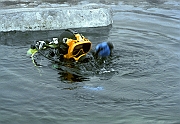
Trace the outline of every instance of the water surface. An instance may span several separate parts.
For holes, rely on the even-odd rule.
[[[113,124],[117,123],[138,124],[150,123],[163,124],[176,124],[180,123],[180,87],[180,50],[180,7],[179,9],[180,2],[176,0],[151,0],[143,1],[137,0],[132,2],[133,1],[113,1],[111,4],[107,1],[101,2],[101,4],[105,4],[113,8],[113,18],[114,22],[112,26],[95,28],[90,28],[76,29],[81,33],[91,40],[94,48],[97,43],[104,41],[111,41],[116,46],[112,57],[108,58],[106,61],[99,64],[94,63],[80,64],[73,66],[62,66],[61,69],[56,69],[56,65],[44,58],[39,58],[39,62],[44,66],[40,67],[35,67],[30,58],[26,56],[26,52],[34,40],[49,39],[57,37],[63,30],[53,31],[27,32],[8,32],[0,33],[0,115],[0,122],[5,124],[34,123],[38,124],[61,123],[85,123],[89,124],[96,123],[109,123]],[[80,1],[78,4],[88,3]]]

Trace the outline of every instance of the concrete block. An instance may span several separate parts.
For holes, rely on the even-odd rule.
[[[107,26],[111,24],[112,24],[112,9],[105,6],[97,5],[87,5],[89,6],[70,7],[66,7],[46,8],[37,8],[39,7],[31,8],[23,8],[5,9],[1,9],[0,12],[0,31],[15,31],[13,30],[20,31],[26,31],[47,30],[54,30],[70,28],[92,27]]]

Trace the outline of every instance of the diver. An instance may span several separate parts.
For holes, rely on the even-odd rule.
[[[96,59],[105,58],[112,55],[112,51],[114,47],[112,43],[110,42],[103,42],[96,45],[95,50],[92,50],[92,44],[90,40],[86,38],[81,34],[78,33],[78,32],[71,29],[67,29],[57,38],[53,38],[53,41],[35,41],[34,45],[31,45],[31,49],[27,52],[31,54],[31,57],[33,57],[35,53],[39,53],[45,57],[53,61],[57,62],[61,62],[65,60],[70,60],[78,62],[81,62],[92,56]]]

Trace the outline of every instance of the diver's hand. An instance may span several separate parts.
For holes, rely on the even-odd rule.
[[[111,55],[112,51],[112,50],[114,47],[112,43],[108,42],[103,42],[101,43],[100,43],[96,46],[95,51],[95,55],[101,57],[106,57]]]

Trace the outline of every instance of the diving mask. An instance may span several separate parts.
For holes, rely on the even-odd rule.
[[[70,39],[66,38],[65,41],[66,39],[66,44],[69,46],[68,51],[68,53],[64,55],[64,58],[69,59],[73,58],[76,62],[77,61],[81,58],[83,57],[90,51],[91,47],[91,42],[83,36],[77,33],[78,34],[74,34],[76,38],[76,40],[72,39]]]

